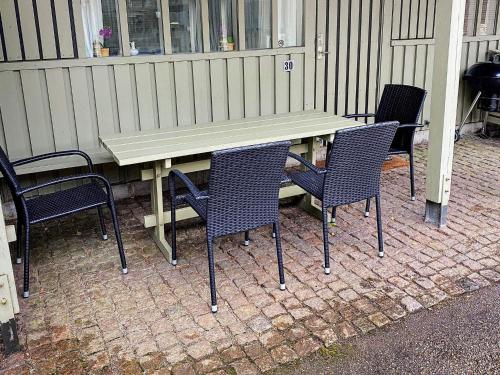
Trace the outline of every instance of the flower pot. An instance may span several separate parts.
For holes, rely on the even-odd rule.
[[[101,48],[101,57],[109,57],[109,48]]]
[[[227,46],[227,50],[225,51],[234,51],[234,43],[229,43],[228,41]]]

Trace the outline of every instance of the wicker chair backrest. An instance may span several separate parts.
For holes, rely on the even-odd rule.
[[[414,124],[418,122],[426,95],[426,91],[417,87],[405,85],[387,84],[384,88],[382,96],[375,117],[375,122],[378,123],[392,121],[397,121],[401,124]]]
[[[209,184],[209,195],[207,211],[207,234],[209,238],[245,231],[276,222],[278,218],[279,191],[288,152],[291,142],[285,141],[217,151],[212,154]]]
[[[352,203],[376,196],[380,189],[380,176],[383,163],[388,154],[389,147],[399,124],[398,122],[388,122],[341,130],[336,133],[327,167],[324,183],[323,205],[330,207]]]
[[[2,147],[0,147],[0,171],[6,180],[8,186],[15,200],[17,196],[16,192],[17,193],[21,188],[17,178],[17,175],[10,161],[4,151]]]

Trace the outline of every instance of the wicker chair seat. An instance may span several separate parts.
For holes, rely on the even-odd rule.
[[[90,209],[107,203],[108,199],[107,195],[101,187],[94,183],[90,183],[80,186],[60,191],[28,200],[26,203],[31,223],[36,223],[60,217],[74,213],[83,209]]]

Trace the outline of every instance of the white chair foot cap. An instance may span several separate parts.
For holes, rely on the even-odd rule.
[[[174,267],[175,266],[177,265],[177,260],[175,259],[173,259],[171,263]]]
[[[280,290],[282,290],[282,291],[286,289],[286,285],[284,284],[280,284]]]
[[[249,240],[245,240],[244,243],[245,246],[249,246],[250,242]]]
[[[22,262],[21,258],[16,258],[16,264],[21,264]]]
[[[379,252],[379,254],[378,254],[380,258],[383,258],[384,256],[384,252]]]
[[[336,218],[332,218],[330,222],[333,224],[336,224]]]
[[[128,268],[123,268],[122,271],[123,274],[128,274]]]
[[[416,199],[415,195],[414,197],[413,195],[411,198],[411,201],[415,201]]]
[[[326,268],[325,266],[324,271],[326,275],[329,275],[331,272],[330,268]]]
[[[29,291],[27,292],[23,292],[23,298],[28,298],[29,296]]]
[[[276,238],[276,234],[274,231],[272,234],[272,238]]]
[[[108,240],[108,235],[106,234],[101,236],[103,237],[101,238],[105,241]]]
[[[216,313],[218,310],[218,309],[217,305],[212,305],[211,308],[212,313]]]
[[[369,217],[369,214],[371,214],[367,211],[365,211],[364,215],[365,217]]]

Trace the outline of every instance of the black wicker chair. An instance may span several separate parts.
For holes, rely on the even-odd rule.
[[[211,166],[208,191],[199,191],[189,178],[180,171],[172,170],[169,175],[169,186],[172,199],[171,219],[172,227],[172,256],[174,266],[177,260],[176,241],[176,223],[175,212],[176,206],[182,203],[188,203],[206,223],[207,240],[212,312],[217,312],[213,242],[216,237],[242,232],[245,232],[245,245],[249,240],[249,230],[272,224],[276,240],[280,289],[285,290],[285,285],[280,235],[279,214],[278,210],[279,202],[279,191],[290,142],[278,142],[231,149],[214,152],[211,158]],[[176,195],[176,178],[180,179],[190,192],[184,195]]]
[[[414,134],[416,129],[423,126],[417,123],[422,111],[427,92],[423,89],[412,86],[396,84],[386,84],[376,113],[346,115],[345,118],[365,118],[374,117],[374,122],[378,123],[390,121],[398,121],[400,124],[394,138],[388,153],[390,155],[408,154],[410,165],[410,179],[411,201],[415,200],[414,164],[413,149]],[[366,217],[369,213],[370,201],[368,199],[365,213]]]
[[[16,263],[21,264],[23,227],[24,229],[24,274],[23,297],[29,297],[29,267],[30,245],[30,226],[39,223],[59,218],[89,209],[97,209],[103,240],[107,240],[107,234],[102,213],[102,206],[107,205],[111,212],[123,273],[128,272],[111,187],[108,181],[105,177],[94,173],[92,161],[86,153],[75,150],[50,153],[19,160],[15,162],[10,162],[2,148],[0,148],[0,169],[11,192],[17,213],[17,252]],[[85,159],[88,166],[88,173],[60,178],[40,184],[23,188],[18,181],[14,167],[46,159],[73,155],[80,156]],[[28,193],[46,187],[76,180],[88,180],[88,182],[80,186],[63,190],[29,199],[24,196]]]
[[[324,257],[324,269],[326,274],[330,273],[328,233],[328,209],[332,207],[334,211],[337,206],[353,203],[374,197],[376,201],[379,255],[383,258],[384,253],[382,230],[380,199],[380,178],[382,165],[386,157],[390,145],[398,126],[398,122],[387,122],[341,130],[336,133],[331,149],[331,154],[325,169],[319,168],[301,157],[292,153],[288,155],[300,162],[309,170],[305,171],[295,171],[290,173],[291,180],[322,202],[323,222]]]

